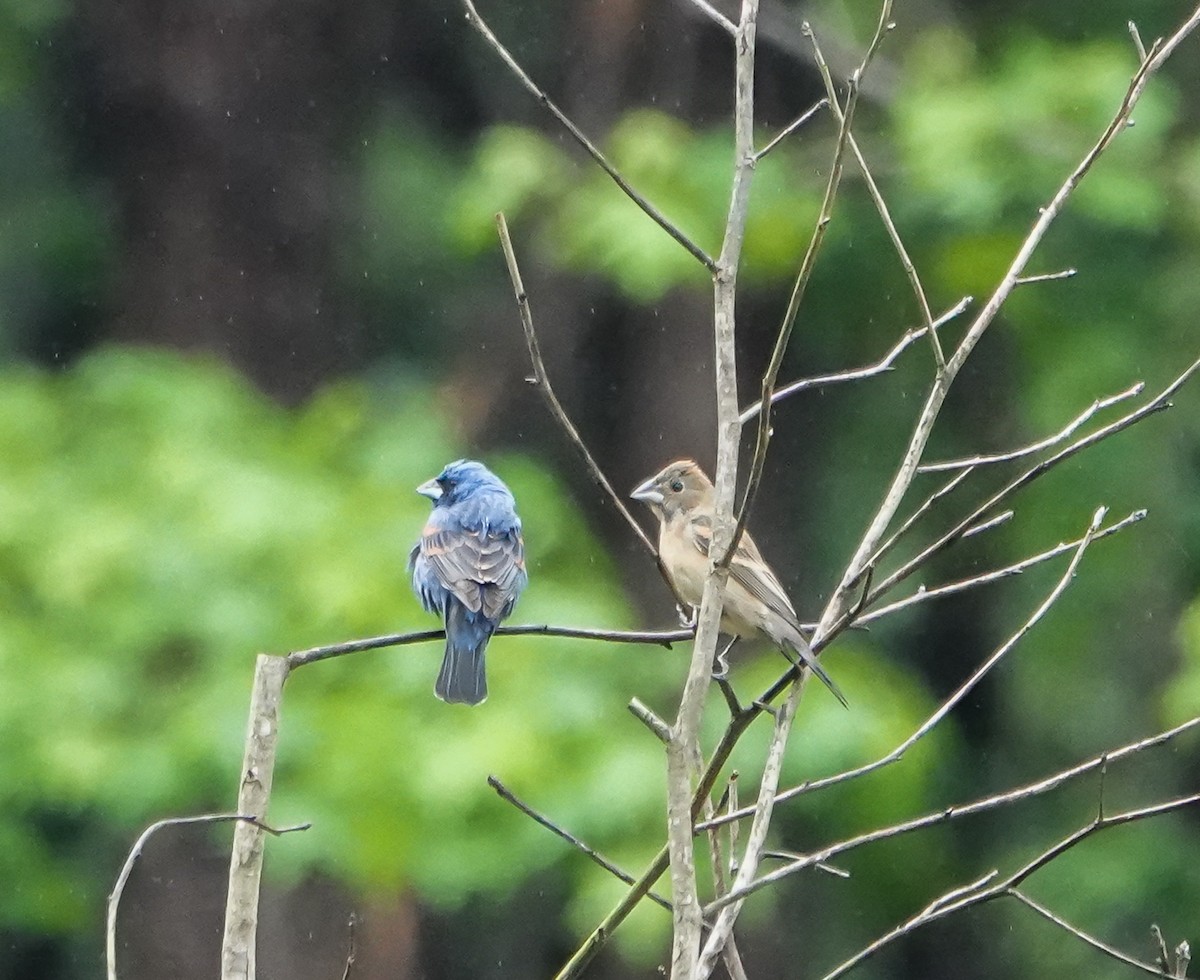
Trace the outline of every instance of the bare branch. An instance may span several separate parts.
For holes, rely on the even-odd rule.
[[[634,884],[634,878],[600,853],[544,815],[521,800],[504,785],[498,777],[489,774],[487,781],[500,797],[566,842],[580,851],[595,863],[626,884]],[[670,902],[653,891],[649,891],[646,896],[669,912],[671,908]]]
[[[1009,888],[1006,893],[1072,935],[1105,954],[1119,961],[1156,977],[1170,976],[1151,965],[1138,960],[1099,940],[1063,919],[1044,906],[1030,898],[1016,888]]]
[[[1012,894],[1013,890],[1035,872],[1078,844],[1099,831],[1172,812],[1200,802],[1200,794],[1194,794],[1150,806],[1117,814],[1103,818],[1098,817],[1053,845],[1006,879],[986,888],[967,891],[951,901],[937,901],[928,908],[878,939],[825,975],[821,980],[835,980],[875,954],[879,949],[929,923],[946,917],[963,909]]]
[[[970,476],[972,470],[968,468],[959,473],[925,499],[879,547],[864,566],[864,574],[878,567],[880,562],[937,502],[950,494]]]
[[[660,212],[626,180],[604,155],[525,72],[480,16],[471,0],[463,0],[467,21],[497,53],[521,83],[555,118],[618,186],[637,206],[711,273],[716,272],[716,264],[714,260]]]
[[[870,763],[827,777],[811,780],[778,794],[778,803],[852,780],[876,771],[902,759],[909,749],[933,730],[941,721],[1015,646],[1045,615],[1070,584],[1085,551],[1100,533],[1098,522],[1094,522],[1075,546],[1072,560],[1058,582],[1021,627],[1002,644],[910,735],[892,750]],[[1117,759],[1174,737],[1200,722],[1200,717],[1175,729],[1108,754],[1109,759]],[[714,825],[742,819],[753,812],[743,809],[714,819]],[[1093,763],[1086,763],[1075,770],[1068,770],[1068,778],[1093,768]],[[822,860],[832,857],[831,853],[823,855]],[[703,824],[699,829],[708,829]]]
[[[807,110],[781,130],[766,146],[752,155],[755,163],[761,160],[784,140],[807,122],[819,111],[829,105],[829,101],[825,99],[820,99]]]
[[[276,836],[310,829],[311,825],[307,823],[278,829],[269,827],[251,815],[220,813],[162,819],[151,824],[141,833],[130,850],[116,880],[107,902],[106,943],[107,980],[117,980],[116,961],[116,933],[118,912],[124,889],[135,865],[151,836],[166,827],[239,821],[253,823],[266,832]]]
[[[914,264],[905,247],[883,196],[867,164],[864,156],[853,134],[848,132],[848,144],[858,164],[869,193],[908,278],[921,314],[925,331],[928,335],[938,370],[944,369],[945,359],[933,322],[932,314],[927,297]],[[817,61],[830,104],[840,124],[843,120],[831,75],[822,58]],[[873,44],[873,49],[882,41],[883,31],[877,31]],[[885,17],[890,15],[885,10]]]
[[[836,92],[831,95],[831,105],[839,122],[838,134],[820,211],[797,275],[761,385],[760,408],[753,456],[732,539],[727,550],[720,553],[719,566],[726,569],[743,534],[762,478],[771,431],[770,419],[775,385],[798,313],[832,214],[843,171],[843,160],[859,92],[859,80],[870,56],[874,51],[890,10],[891,0],[884,0],[880,26],[861,67],[851,76],[845,110],[837,105]],[[818,66],[828,73],[818,42],[809,25],[805,23],[803,30],[810,39]]]
[[[1064,280],[1074,277],[1077,273],[1077,269],[1069,268],[1055,273],[1041,274],[1018,277],[1015,281],[1014,286],[1020,286],[1044,282]]]
[[[347,923],[348,940],[347,947],[347,952],[343,974],[341,980],[350,980],[353,968],[357,958],[357,943],[355,931],[358,920],[356,915],[352,912],[349,917]]]
[[[989,511],[1018,490],[1037,479],[1062,461],[1170,406],[1170,398],[1200,367],[1199,358],[1157,395],[1145,404],[1103,427],[1079,439],[1021,473],[973,510],[952,528],[874,587],[867,599],[867,604],[872,603],[930,559],[960,538],[964,532],[978,521]]]
[[[708,0],[689,0],[689,2],[711,20],[732,36],[736,34],[736,25],[727,17],[708,2]]]
[[[827,386],[832,384],[860,380],[877,376],[889,371],[900,354],[926,333],[925,326],[908,330],[883,358],[878,361],[860,368],[816,376],[796,381],[774,391],[771,400],[773,405],[790,396],[805,390]],[[952,308],[932,322],[935,330],[961,314],[969,305],[972,298],[968,296],[963,298]],[[743,424],[757,417],[761,409],[761,401],[756,401],[741,413],[740,419]]]
[[[631,631],[555,626],[543,624],[502,625],[494,632],[493,636],[547,636],[629,644],[654,645],[670,649],[673,643],[686,641],[693,638],[694,630],[682,629],[663,631]],[[445,639],[445,629],[431,629],[406,633],[390,634],[316,647],[286,654],[289,670],[340,656],[382,648],[408,645]]]
[[[951,595],[1020,574],[1029,568],[1077,548],[1082,538],[1056,545],[1056,546],[1017,562],[955,582],[929,589],[922,586],[912,595],[884,606],[856,619],[858,625],[864,625],[919,603]],[[1120,531],[1145,518],[1147,513],[1144,509],[1132,512],[1120,521],[1099,530],[1093,537],[1093,542]]]
[[[1135,22],[1131,20],[1126,24],[1136,49],[1138,55],[1139,61],[1144,62],[1147,57],[1147,52]]]
[[[670,726],[651,709],[635,696],[628,705],[628,710],[640,721],[661,741],[666,745],[670,742],[672,735]]]
[[[755,880],[742,891],[735,889],[706,907],[706,914],[716,913],[725,905],[801,871],[827,862],[832,858],[867,845],[890,839],[1019,802],[1044,794],[1083,774],[1100,768],[1108,756],[1102,756],[1036,782],[961,805],[955,805],[841,841],[804,855],[790,855],[792,862]],[[1099,828],[1130,821],[1130,813],[1111,816],[1097,816],[1083,828],[1058,842],[1000,885],[1000,889],[1018,884],[1038,869]],[[1199,717],[1176,728],[1120,749],[1127,756],[1162,742],[1200,724]],[[1137,819],[1154,814],[1162,808],[1170,809],[1200,801],[1200,793],[1168,803],[1136,811]],[[963,892],[972,891],[982,884],[982,880],[942,896],[926,908],[926,912],[952,904]]]
[[[1003,525],[1009,522],[1014,517],[1014,511],[1007,510],[967,528],[961,535],[962,539],[966,539]]]
[[[788,698],[775,717],[775,724],[766,759],[753,819],[745,848],[731,891],[735,891],[751,882],[758,869],[770,827],[785,751],[793,720],[803,691],[804,681],[803,676],[792,685]],[[701,954],[698,976],[704,979],[710,975],[727,941],[731,938],[734,925],[742,907],[742,901],[733,901],[722,909],[715,922]]]
[[[1087,174],[1100,155],[1123,130],[1147,82],[1188,34],[1200,23],[1200,8],[1165,43],[1156,47],[1139,67],[1109,125],[1040,213],[1005,274],[946,364],[946,369],[935,378],[901,461],[882,502],[847,566],[822,615],[816,639],[835,628],[858,581],[897,511],[913,479],[937,417],[955,378],[1012,291],[1037,247],[1077,186]]]
[[[1109,397],[1095,400],[1091,405],[1072,420],[1060,431],[1028,445],[1004,453],[981,455],[953,460],[924,464],[918,468],[918,473],[941,472],[1011,461],[1042,451],[1067,439],[1099,412],[1128,399],[1139,396],[1145,388],[1144,382],[1138,382],[1123,391]]]
[[[628,509],[597,463],[554,392],[540,352],[540,347],[533,324],[531,310],[504,215],[498,212],[495,218],[503,252],[516,299],[528,351],[534,372],[534,380],[550,411],[583,459],[586,468],[593,479],[607,494],[619,513],[650,552],[657,560],[657,549]]]

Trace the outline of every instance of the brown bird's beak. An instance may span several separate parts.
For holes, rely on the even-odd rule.
[[[663,493],[657,487],[655,483],[656,477],[652,477],[641,484],[632,491],[630,495],[631,499],[638,500],[653,506],[662,506],[664,499]]]
[[[436,502],[442,495],[443,491],[436,478],[427,481],[416,488],[416,492],[421,495],[425,496]]]

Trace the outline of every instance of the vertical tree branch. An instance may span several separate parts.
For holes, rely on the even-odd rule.
[[[793,682],[787,699],[776,714],[774,730],[765,764],[754,815],[744,854],[740,862],[733,889],[743,888],[754,879],[762,856],[770,826],[783,764],[783,758],[792,724],[806,680],[802,677]],[[701,977],[709,977],[725,943],[731,939],[733,928],[743,903],[735,901],[721,910],[702,952],[699,971]]]
[[[736,282],[746,224],[754,166],[753,123],[754,63],[758,0],[743,0],[735,40],[735,165],[725,233],[714,276],[714,332],[717,423],[716,505],[712,552],[717,558],[729,547],[733,530],[733,509],[741,428],[736,377],[735,334]],[[702,924],[701,908],[697,891],[693,831],[693,785],[701,767],[700,728],[717,643],[727,569],[717,564],[709,575],[698,614],[697,633],[680,707],[667,748],[668,774],[668,842],[674,921],[671,980],[692,980],[697,976]]]
[[[231,858],[222,952],[221,980],[256,980],[256,938],[265,831],[255,823],[241,819],[235,828]],[[287,658],[259,654],[256,663],[237,807],[238,813],[261,821],[265,819],[270,796],[278,737],[278,720],[283,688],[289,669]]]
[[[771,431],[771,415],[775,385],[807,285],[810,279],[832,215],[843,172],[843,162],[859,94],[861,78],[888,28],[892,0],[883,0],[876,32],[861,63],[851,77],[844,111],[838,104],[836,92],[831,89],[828,95],[839,126],[833,159],[817,221],[797,275],[761,385],[760,411],[750,472],[743,495],[730,548],[723,560],[727,563],[744,532],[763,473]],[[828,73],[820,47],[807,22],[803,29],[811,40],[815,58],[827,77]],[[932,320],[928,317],[926,326],[931,328]]]

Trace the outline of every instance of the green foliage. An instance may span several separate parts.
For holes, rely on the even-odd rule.
[[[473,255],[494,248],[493,212],[503,209],[511,220],[536,222],[544,249],[566,268],[605,276],[632,301],[650,304],[678,286],[703,286],[706,276],[695,260],[623,194],[608,176],[592,165],[576,168],[561,143],[529,130],[506,126],[493,128],[482,136],[449,217],[461,249]],[[700,132],[660,111],[638,110],[624,115],[609,135],[605,151],[619,171],[674,224],[712,255],[718,250],[726,216],[732,148],[723,128]],[[808,181],[798,177],[798,158],[786,149],[776,151],[758,164],[749,221],[745,263],[753,278],[777,277],[789,271],[811,228],[819,201]]]
[[[991,64],[979,64],[968,39],[950,28],[928,31],[909,51],[902,92],[893,109],[894,132],[909,174],[926,207],[935,206],[944,217],[968,228],[987,228],[1017,205],[1024,223],[1037,205],[1045,203],[1104,129],[1118,107],[1137,63],[1131,45],[1115,41],[1067,47],[1029,36],[1012,40]],[[1146,163],[1159,155],[1173,115],[1174,100],[1168,87],[1158,83],[1143,95],[1136,114],[1136,129],[1118,140],[1077,195],[1071,207],[1115,227],[1143,230],[1155,227],[1163,218],[1167,201],[1159,169]]]
[[[455,454],[415,388],[399,393],[386,410],[358,386],[335,387],[295,416],[256,396],[226,370],[154,354],[108,351],[64,376],[12,371],[0,388],[0,440],[7,466],[0,494],[0,572],[7,612],[0,661],[10,688],[24,693],[0,704],[0,728],[17,751],[6,753],[2,814],[10,837],[47,801],[71,814],[95,809],[126,832],[157,816],[227,802],[244,723],[246,686],[256,650],[293,648],[333,639],[430,625],[408,591],[406,549],[424,520],[425,503],[408,490]],[[492,686],[507,695],[477,713],[446,711],[428,692],[437,652],[432,646],[364,656],[298,673],[289,686],[279,784],[278,819],[317,817],[318,832],[277,853],[276,869],[332,861],[350,880],[379,885],[409,876],[444,898],[484,884],[495,869],[473,863],[429,861],[438,850],[434,828],[463,824],[461,847],[491,849],[478,807],[493,802],[480,790],[485,761],[520,756],[536,768],[570,753],[579,715],[596,709],[582,669],[565,681],[528,665],[538,641],[496,642]],[[523,614],[619,622],[627,615],[595,546],[569,547],[561,527],[576,521],[550,483],[527,464],[514,461],[499,467],[512,481],[527,513],[534,582]],[[43,891],[71,869],[29,867],[42,851],[36,847],[6,849],[6,879],[41,881]],[[1,912],[8,921],[47,916],[19,893],[6,895]],[[610,583],[581,592],[566,567],[584,559]],[[558,671],[585,659],[579,645],[560,644],[548,658]],[[535,695],[557,710],[520,714]],[[611,744],[617,760],[630,742]],[[565,772],[570,793],[581,789]]]

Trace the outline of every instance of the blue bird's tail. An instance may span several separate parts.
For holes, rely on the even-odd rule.
[[[438,698],[449,703],[479,704],[487,698],[485,655],[486,646],[495,627],[480,613],[472,613],[457,601],[452,599],[447,610],[446,621],[447,642],[444,657],[435,686],[435,693]]]

